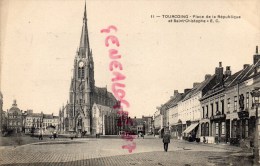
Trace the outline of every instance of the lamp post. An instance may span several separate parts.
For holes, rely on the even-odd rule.
[[[253,152],[255,163],[257,163],[258,165],[259,159],[259,149],[258,140],[259,134],[258,127],[259,121],[258,116],[258,112],[259,100],[260,94],[259,87],[258,87],[254,89],[251,93],[253,99],[253,103],[256,109],[255,118],[256,116],[255,125],[254,140],[254,148]]]

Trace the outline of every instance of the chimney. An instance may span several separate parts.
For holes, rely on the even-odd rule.
[[[178,94],[178,90],[174,90],[174,97]]]
[[[258,46],[256,46],[256,52],[254,56],[253,55],[253,60],[254,64],[256,64],[260,58],[260,56],[258,52]]]
[[[205,80],[209,79],[211,76],[210,74],[206,74],[205,76]]]
[[[184,88],[184,93],[188,93],[191,89],[187,89],[189,88],[185,89]]]
[[[243,67],[243,69],[245,69],[251,65],[247,64],[244,64]]]
[[[193,84],[193,88],[194,88],[200,84],[199,82],[194,82]]]
[[[215,73],[217,78],[217,82],[219,82],[223,81],[223,71],[222,62],[219,62],[219,67],[216,67],[215,69]]]
[[[226,70],[224,74],[225,74],[225,77],[231,76],[231,71],[230,66],[226,66]]]

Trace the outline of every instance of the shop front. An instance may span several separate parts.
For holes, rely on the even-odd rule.
[[[173,125],[169,128],[171,128],[171,134],[172,138],[178,138],[178,124],[174,124],[176,125]]]
[[[194,122],[190,124],[183,132],[183,137],[186,141],[187,140],[191,142],[194,141],[198,138],[200,137],[197,136],[199,129],[198,131],[199,125],[199,123],[198,122]]]
[[[251,134],[252,136],[254,125],[254,121],[255,121],[253,117],[249,118],[249,112],[247,111],[238,111],[240,112],[235,112],[229,115],[227,119],[227,124],[229,124],[230,131],[228,132],[230,133],[228,141],[226,141],[230,143],[230,145],[239,145],[240,140],[242,139],[246,139],[250,137]]]
[[[227,133],[226,126],[226,115],[224,114],[217,113],[217,114],[211,117],[210,119],[212,126],[212,136],[215,137],[215,143],[225,143],[227,142],[226,131]]]

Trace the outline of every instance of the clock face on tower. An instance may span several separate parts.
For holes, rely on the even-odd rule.
[[[79,66],[81,69],[84,65],[84,62],[82,61],[79,62]]]

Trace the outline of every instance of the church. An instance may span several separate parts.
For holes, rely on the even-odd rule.
[[[94,64],[92,52],[90,45],[88,31],[87,22],[86,3],[84,12],[83,23],[79,46],[74,61],[74,68],[69,91],[69,99],[65,105],[59,111],[59,122],[60,120],[59,129],[60,133],[76,133],[80,135],[83,133],[87,135],[94,134],[116,134],[116,121],[117,117],[116,110],[113,109],[113,107],[117,102],[116,98],[114,97],[112,93],[108,91],[106,87],[102,88],[95,86],[94,69]],[[98,110],[98,114],[96,114],[96,110]],[[98,119],[102,119],[101,121],[97,120]],[[109,129],[109,127],[113,129]]]

